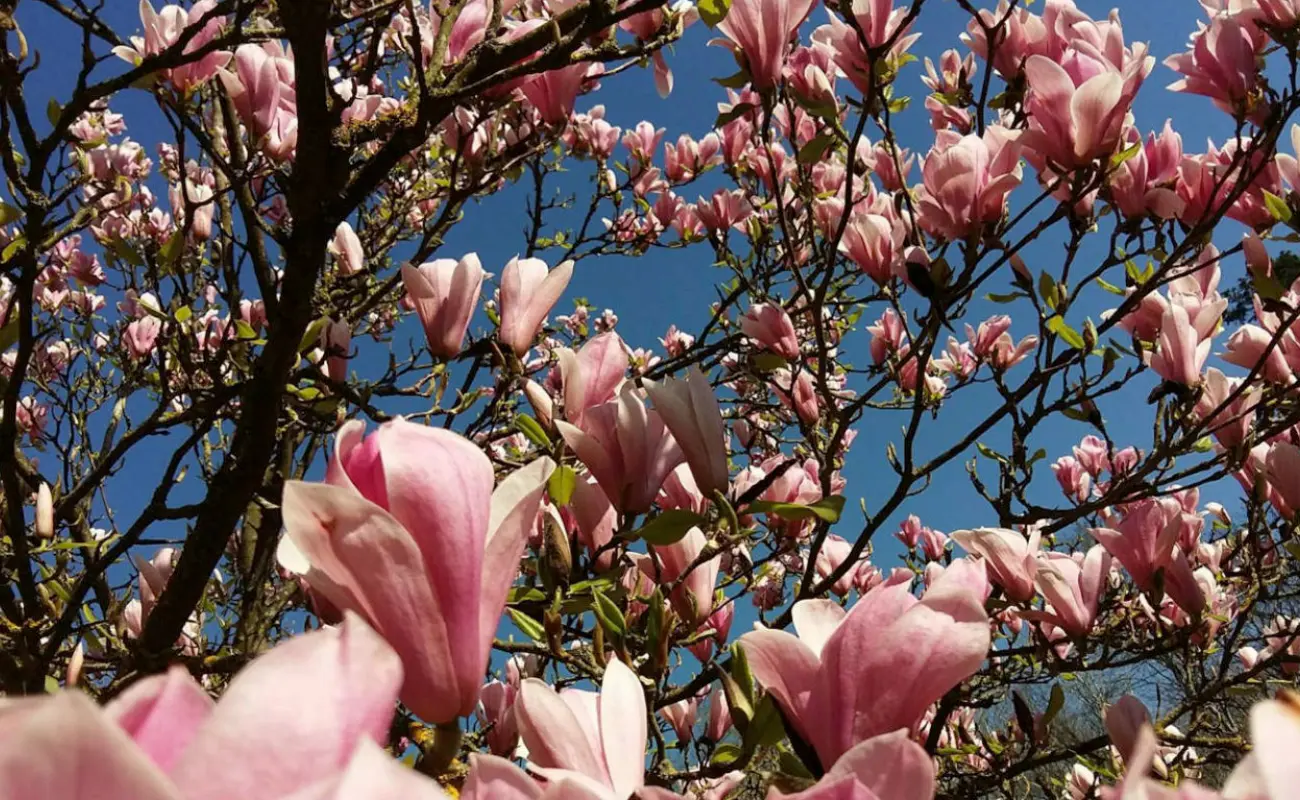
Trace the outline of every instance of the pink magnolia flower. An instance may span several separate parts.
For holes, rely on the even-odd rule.
[[[472,315],[478,300],[484,275],[477,254],[469,253],[458,262],[450,259],[439,259],[417,267],[404,263],[401,272],[404,285],[423,327],[430,352],[437,357],[450,358],[459,353]]]
[[[295,67],[292,59],[276,41],[259,44],[243,44],[234,53],[234,73],[224,69],[218,75],[240,118],[250,132],[255,144],[259,144],[268,155],[278,160],[286,158],[296,146],[297,130]]]
[[[782,405],[793,409],[798,418],[805,424],[813,425],[820,419],[821,407],[811,371],[806,368],[799,369],[796,375],[787,369],[781,368],[772,373],[772,387]]]
[[[1088,499],[1092,483],[1091,474],[1072,456],[1063,456],[1050,466],[1065,496],[1078,503],[1084,502]]]
[[[1036,528],[1027,537],[1017,531],[1001,528],[979,528],[953,532],[950,537],[968,551],[983,558],[988,568],[991,580],[1002,588],[1011,601],[1024,604],[1033,598],[1041,534]]]
[[[326,356],[327,372],[331,380],[341,384],[347,379],[347,366],[349,358],[352,338],[350,327],[347,323],[331,319],[322,330],[320,345]]]
[[[196,26],[218,6],[216,0],[200,0],[187,10],[179,5],[167,5],[157,12],[148,0],[140,0],[139,10],[144,37],[131,36],[131,45],[114,47],[113,54],[134,65],[139,65],[146,59],[157,55],[177,44],[185,32]],[[231,60],[230,52],[216,50],[180,66],[161,70],[159,75],[178,91],[184,93],[208,81]],[[219,35],[224,21],[222,17],[214,16],[191,36],[181,52],[190,57]]]
[[[1300,511],[1300,447],[1285,441],[1277,441],[1270,444],[1265,460],[1268,484],[1271,490],[1270,498],[1278,508],[1279,513],[1288,518],[1294,518]]]
[[[1212,342],[1207,336],[1203,342],[1191,323],[1186,310],[1180,305],[1171,305],[1164,313],[1156,352],[1150,356],[1150,367],[1165,380],[1189,386],[1198,386],[1201,382],[1200,371],[1209,354]]]
[[[1006,206],[1007,196],[1020,183],[1022,175],[1016,133],[1000,126],[988,126],[982,137],[974,134],[960,135],[952,131],[941,131],[936,134],[936,142],[922,164],[923,186],[918,202],[919,222],[926,231],[937,237],[953,240],[961,239],[986,224],[1000,221]]]
[[[576,352],[564,347],[557,351],[558,373],[563,383],[564,416],[571,423],[581,426],[585,410],[615,400],[624,381],[628,366],[628,353],[626,345],[617,333],[609,332],[593,337]]]
[[[1253,23],[1231,14],[1214,14],[1208,26],[1201,22],[1197,32],[1191,36],[1189,51],[1166,58],[1164,64],[1184,77],[1167,87],[1173,91],[1206,96],[1212,99],[1216,107],[1237,118],[1254,118],[1260,110],[1260,57],[1267,40]]]
[[[759,346],[789,360],[797,359],[800,354],[800,344],[791,318],[779,304],[771,303],[759,303],[752,306],[740,317],[739,322],[742,332]]]
[[[577,689],[565,689],[558,693],[541,680],[533,678],[523,681],[515,708],[521,734],[532,767],[549,781],[579,778],[584,783],[592,783],[599,796],[619,800],[644,787],[645,753],[648,730],[645,698],[640,682],[633,671],[615,658],[607,663],[599,694]]]
[[[895,275],[900,265],[897,256],[902,244],[902,230],[895,228],[888,219],[878,214],[860,213],[851,216],[838,245],[839,252],[848,256],[858,268],[880,285],[888,284]]]
[[[1182,138],[1172,128],[1172,122],[1167,120],[1164,128],[1158,137],[1153,131],[1131,157],[1122,162],[1109,176],[1108,184],[1109,198],[1126,217],[1141,217],[1150,215],[1163,219],[1178,218],[1183,212],[1185,204],[1172,185],[1176,180],[1182,157]],[[1135,128],[1127,128],[1125,142],[1129,148],[1143,142]]]
[[[832,766],[856,744],[888,732],[913,728],[934,701],[979,669],[990,644],[989,620],[978,592],[971,585],[971,573],[983,567],[958,558],[917,601],[905,583],[884,585],[867,593],[848,612],[829,600],[804,600],[792,607],[797,635],[763,628],[740,638],[755,677],[776,700],[799,735],[813,746],[823,766]]]
[[[791,800],[931,800],[935,793],[935,771],[933,761],[921,746],[909,738],[906,731],[900,730],[863,740],[841,756],[815,786],[802,792],[787,795],[774,790],[768,798],[787,798]]]
[[[493,492],[493,465],[478,447],[455,433],[414,424],[397,418],[366,437],[363,422],[351,421],[340,428],[324,483],[287,482],[284,490],[283,509],[285,532],[278,554],[280,563],[339,608],[362,614],[401,654],[406,674],[401,697],[411,709],[431,723],[445,723],[474,712],[496,629],[553,464],[545,457],[512,474]]]
[[[1294,373],[1284,354],[1282,345],[1273,346],[1273,335],[1266,330],[1256,325],[1251,324],[1242,326],[1230,336],[1226,344],[1225,352],[1221,356],[1225,362],[1253,370],[1257,365],[1261,367],[1260,374],[1264,380],[1283,385],[1290,385],[1294,379]]]
[[[520,91],[537,110],[543,121],[550,124],[563,124],[572,115],[577,96],[581,93],[588,80],[592,65],[584,62],[567,66],[533,75],[520,86]]]
[[[730,632],[735,612],[735,603],[725,602],[716,606],[707,619],[702,622],[696,630],[696,634],[703,637],[687,647],[701,663],[706,663],[711,656],[715,647],[719,649],[725,648]],[[719,566],[720,572],[722,567],[720,555]]]
[[[713,40],[731,49],[748,73],[753,87],[759,91],[770,91],[780,81],[791,38],[809,14],[813,6],[813,0],[736,0],[718,28],[728,40]]]
[[[635,387],[627,384],[616,399],[585,409],[579,426],[559,419],[554,423],[566,443],[588,468],[616,509],[631,513],[640,513],[649,509],[668,474],[685,459],[682,450],[667,429],[659,413],[646,408]]]
[[[676,585],[669,597],[675,611],[690,625],[700,624],[712,614],[714,599],[714,590],[721,563],[721,554],[699,564],[695,563],[704,551],[708,543],[706,535],[698,527],[690,529],[682,539],[670,545],[655,545],[650,547],[651,555],[631,554],[635,563],[644,574],[657,584],[666,588],[672,585]]]
[[[893,8],[893,0],[865,0],[851,5],[850,10],[857,25],[851,25],[840,19],[835,12],[828,10],[829,24],[818,28],[813,34],[813,41],[829,50],[833,55],[836,67],[864,94],[872,90],[868,80],[873,74],[867,50],[881,47],[895,35],[908,16],[907,7]],[[894,40],[887,55],[896,59],[905,54],[921,35],[907,33],[911,26],[906,27]],[[879,82],[883,77],[877,72],[874,78]]]
[[[707,377],[696,365],[692,365],[684,379],[668,378],[658,383],[646,380],[644,388],[681,450],[700,491],[711,496],[713,492],[725,492],[729,485],[728,463],[726,445],[727,436],[718,401]]]
[[[203,800],[365,796],[382,800],[446,798],[437,785],[405,767],[383,751],[379,743],[386,742],[401,674],[400,662],[386,643],[354,616],[339,627],[309,633],[274,648],[239,673],[216,704],[181,666],[139,681],[101,710],[83,692],[67,691],[33,699],[16,699],[0,706],[0,795],[9,798]]]
[[[705,735],[708,740],[716,743],[722,741],[732,726],[732,721],[728,702],[724,691],[721,686],[715,686],[709,696],[709,711]]]
[[[485,738],[488,749],[493,755],[509,758],[513,756],[519,742],[519,732],[514,710],[518,692],[518,680],[511,684],[493,680],[487,683],[480,692],[480,703],[475,713],[480,725],[488,729]]]
[[[1205,604],[1205,597],[1194,577],[1187,556],[1177,543],[1185,516],[1196,517],[1180,510],[1171,510],[1168,505],[1154,500],[1145,500],[1129,505],[1113,527],[1091,529],[1090,533],[1098,543],[1119,561],[1139,588],[1151,593],[1159,584],[1181,609],[1192,615],[1200,614]],[[1164,575],[1158,585],[1156,572]]]
[[[659,709],[659,713],[672,728],[679,742],[683,746],[693,738],[693,731],[698,715],[699,700],[693,696],[676,702]]]
[[[826,579],[851,556],[852,544],[840,536],[829,533],[818,552],[814,567],[819,578]],[[831,593],[841,597],[847,596],[855,587],[858,576],[858,568],[854,567],[846,570],[831,587]],[[869,567],[864,560],[861,565]]]
[[[518,356],[523,357],[532,346],[544,320],[569,284],[573,273],[573,261],[565,261],[549,272],[541,259],[528,258],[524,259],[512,258],[502,272],[499,304],[500,324],[498,339]]]
[[[1024,65],[1028,89],[1024,106],[1030,115],[1030,126],[1019,141],[1030,153],[1064,170],[1085,166],[1096,159],[1113,153],[1120,141],[1125,119],[1143,80],[1153,67],[1155,58],[1147,56],[1144,44],[1135,46],[1134,52],[1121,55],[1122,67],[1111,62],[1116,54],[1103,52],[1080,40],[1058,59],[1040,55],[1030,55]],[[1122,38],[1116,46],[1123,49]]]
[[[471,768],[459,796],[462,800],[620,800],[608,787],[580,773],[572,772],[546,782],[544,787],[511,761],[497,756],[472,753],[469,759]],[[677,796],[659,789],[643,790],[646,800],[678,800]]]
[[[334,258],[340,273],[345,276],[353,275],[365,271],[365,256],[361,241],[349,223],[345,221],[340,223],[328,247],[328,251]]]
[[[128,323],[123,335],[123,342],[131,358],[138,360],[148,358],[153,352],[163,327],[162,321],[154,316],[147,314],[141,318]]]
[[[1100,599],[1106,587],[1111,565],[1111,554],[1098,544],[1093,547],[1080,559],[1065,554],[1048,552],[1040,554],[1036,566],[1035,584],[1049,605],[1041,611],[1026,609],[1019,612],[1022,617],[1048,623],[1075,637],[1085,637],[1090,633],[1096,618]]]

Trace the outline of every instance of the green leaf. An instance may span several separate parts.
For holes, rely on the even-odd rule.
[[[1006,294],[990,293],[986,294],[986,299],[991,302],[1001,304],[1005,304],[1013,302],[1018,299],[1025,297],[1024,293],[1016,292]]]
[[[59,692],[61,687],[57,678],[51,675],[46,675],[44,684],[44,688],[47,693],[52,694]]]
[[[733,764],[741,758],[743,752],[740,746],[733,743],[728,742],[717,745],[713,752],[709,762],[710,766],[717,766],[721,767]]]
[[[1192,449],[1196,452],[1201,453],[1206,453],[1213,450],[1213,440],[1209,437],[1203,437],[1196,442],[1195,442]]]
[[[174,265],[184,250],[185,237],[183,231],[179,230],[173,233],[160,249],[159,254],[162,261],[163,265],[169,267]]]
[[[1138,141],[1121,151],[1112,155],[1109,166],[1113,169],[1121,165],[1135,156],[1142,148],[1142,142]]]
[[[755,501],[748,506],[745,514],[768,513],[775,514],[786,520],[803,520],[816,518],[831,523],[836,523],[840,519],[846,500],[843,495],[836,495],[808,504],[787,503],[768,501]]]
[[[47,118],[52,126],[57,126],[59,120],[62,112],[62,108],[56,99],[51,97],[47,103],[46,112]]]
[[[23,214],[21,210],[7,203],[0,201],[0,225],[7,225],[22,218]]]
[[[1052,688],[1046,710],[1044,711],[1043,722],[1044,726],[1050,725],[1054,719],[1064,707],[1065,699],[1064,691],[1059,683],[1055,683]]]
[[[174,317],[178,323],[184,323],[191,319],[193,314],[193,309],[189,306],[181,306],[175,310]]]
[[[778,758],[778,763],[782,774],[811,782],[815,779],[801,759],[792,752],[784,748],[780,748]]]
[[[236,334],[238,339],[246,341],[255,340],[259,338],[258,334],[254,328],[248,323],[242,320],[235,320],[236,330]]]
[[[515,427],[535,445],[543,449],[549,450],[552,446],[549,438],[539,423],[528,414],[520,414],[515,419]]]
[[[1260,272],[1251,272],[1251,278],[1254,291],[1262,300],[1279,300],[1285,293],[1285,288],[1279,280],[1273,275]]]
[[[761,372],[771,372],[784,367],[788,364],[787,360],[778,354],[764,351],[755,353],[751,356],[751,362],[756,369]]]
[[[1266,208],[1274,219],[1284,224],[1289,223],[1292,217],[1292,213],[1285,199],[1266,190],[1262,190],[1264,195],[1265,203]]]
[[[304,333],[300,341],[297,352],[301,354],[305,353],[318,346],[321,335],[327,325],[330,321],[328,317],[321,317],[311,323]]]
[[[744,746],[747,751],[754,752],[761,748],[774,746],[787,738],[781,715],[770,694],[766,694],[755,708],[752,723],[744,734]]]
[[[622,612],[614,602],[601,593],[593,592],[594,600],[593,611],[602,626],[607,632],[616,637],[623,637],[626,632],[626,621]]]
[[[1048,330],[1054,333],[1072,347],[1078,349],[1083,349],[1085,344],[1084,340],[1081,334],[1066,323],[1064,319],[1058,315],[1053,317],[1048,320],[1046,326]]]
[[[978,452],[987,458],[1002,463],[1006,463],[1007,460],[1005,456],[993,450],[989,447],[981,442],[977,442],[976,445]]]
[[[1045,271],[1040,274],[1038,281],[1038,291],[1041,298],[1050,310],[1056,310],[1058,304],[1060,300],[1060,295],[1057,283],[1053,276]]]
[[[545,641],[546,637],[545,630],[542,624],[522,612],[512,609],[508,609],[508,614],[511,620],[520,631],[526,636],[536,641]]]
[[[714,123],[714,128],[721,128],[733,121],[749,113],[755,109],[754,105],[750,103],[737,103],[729,110],[718,115]]]
[[[798,163],[809,165],[821,162],[826,152],[834,144],[834,137],[826,132],[816,136],[800,148],[796,158]]]
[[[696,4],[700,18],[709,28],[713,28],[726,18],[731,6],[731,0],[701,0]]]
[[[573,468],[566,465],[562,465],[553,471],[548,481],[548,493],[555,504],[559,506],[567,506],[570,502],[577,483],[577,473]]]
[[[1114,285],[1099,277],[1095,280],[1099,286],[1106,291],[1113,294],[1122,296],[1125,295],[1125,291],[1120,287]]]
[[[751,81],[751,77],[746,69],[742,69],[736,73],[725,78],[714,78],[713,81],[725,88],[738,89],[742,88]]]
[[[641,539],[652,545],[669,545],[680,541],[692,527],[696,527],[707,521],[704,517],[691,511],[683,509],[669,509],[662,512],[650,520],[641,528],[632,534],[634,539]]]

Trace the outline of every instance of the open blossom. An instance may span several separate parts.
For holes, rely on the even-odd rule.
[[[1036,563],[1035,585],[1048,603],[1042,611],[1026,609],[1019,611],[1022,617],[1048,623],[1075,637],[1084,637],[1090,633],[1098,613],[1099,602],[1106,586],[1111,567],[1111,554],[1104,548],[1096,544],[1083,555],[1072,555],[1050,552],[1041,554]]]
[[[1110,199],[1124,215],[1131,217],[1153,216],[1163,219],[1177,218],[1183,212],[1184,202],[1173,187],[1182,157],[1182,138],[1173,128],[1169,120],[1158,136],[1152,131],[1143,142],[1135,128],[1128,128],[1124,140],[1127,148],[1141,143],[1135,153],[1120,164],[1109,176],[1108,189]]]
[[[684,379],[668,378],[660,382],[645,381],[646,391],[663,421],[680,448],[700,491],[708,495],[726,490],[729,484],[726,445],[726,434],[718,401],[706,375],[696,365],[692,365]]]
[[[1216,107],[1237,118],[1253,118],[1261,110],[1260,85],[1262,78],[1259,67],[1260,55],[1267,41],[1262,32],[1252,23],[1236,15],[1220,13],[1214,15],[1208,25],[1201,23],[1197,32],[1191,36],[1189,51],[1168,57],[1164,63],[1184,77],[1168,86],[1173,91],[1202,95],[1212,99]]]
[[[645,784],[645,750],[648,732],[645,697],[636,674],[616,658],[606,665],[599,693],[570,688],[558,693],[543,681],[532,677],[522,682],[515,708],[521,736],[527,749],[530,763],[550,780],[555,781],[576,776],[595,782],[598,791],[597,798],[624,798]]]
[[[819,27],[813,34],[813,42],[826,47],[833,55],[835,64],[860,92],[866,93],[873,90],[868,81],[873,72],[866,49],[878,48],[893,39],[888,55],[897,58],[905,54],[921,35],[907,33],[907,29],[899,30],[908,16],[908,10],[905,6],[894,8],[892,0],[866,0],[852,4],[850,10],[857,25],[851,25],[840,19],[835,12],[828,10],[829,24]],[[882,80],[878,73],[874,79]]]
[[[1128,505],[1122,516],[1112,523],[1112,527],[1091,529],[1090,533],[1099,544],[1118,560],[1139,588],[1149,593],[1161,587],[1183,611],[1193,615],[1200,614],[1205,604],[1205,595],[1195,579],[1187,555],[1177,542],[1184,526],[1199,525],[1201,521],[1198,516],[1184,512],[1173,500],[1141,500]]]
[[[1078,41],[1058,59],[1033,54],[1024,62],[1028,88],[1025,106],[1030,115],[1030,127],[1020,140],[1030,154],[1067,170],[1089,164],[1096,159],[1113,153],[1120,141],[1126,116],[1143,81],[1154,65],[1154,59],[1148,56],[1144,45],[1136,45],[1132,52],[1124,50],[1122,40],[1114,44],[1121,52],[1103,52],[1090,42]]]
[[[907,583],[886,584],[867,593],[847,612],[833,601],[803,600],[793,606],[793,617],[798,636],[779,630],[759,629],[741,638],[754,675],[785,712],[796,732],[811,744],[823,766],[833,765],[855,745],[876,736],[916,725],[928,706],[979,668],[990,645],[989,620],[975,585],[984,567],[959,559],[918,599],[911,594]]]
[[[217,7],[217,0],[200,0],[187,10],[179,5],[166,5],[156,12],[149,0],[140,0],[139,10],[144,37],[131,37],[131,46],[118,46],[113,49],[113,53],[124,60],[137,65],[147,58],[158,55],[180,41],[183,33],[197,25]],[[210,80],[231,60],[230,52],[215,50],[185,64],[159,71],[163,78],[172,84],[177,91],[184,93]],[[188,41],[182,52],[187,55],[195,53],[218,36],[222,28],[223,18],[213,15]]]
[[[753,87],[760,91],[771,90],[780,81],[791,38],[809,14],[814,4],[813,0],[736,0],[718,28],[727,39],[713,41],[730,48],[748,72]]]
[[[1035,529],[1028,537],[1017,531],[1001,528],[981,528],[953,532],[950,537],[968,551],[982,557],[988,567],[990,579],[1003,590],[1011,601],[1023,603],[1032,599],[1035,592],[1034,587],[1037,570],[1041,533]]]
[[[952,131],[938,131],[934,146],[921,165],[924,183],[918,202],[919,222],[926,231],[937,237],[953,240],[961,239],[986,224],[1000,221],[1005,210],[1008,195],[1020,183],[1022,175],[1016,133],[1000,126],[988,126],[982,137],[975,134],[960,135]]]
[[[563,124],[572,115],[576,99],[589,79],[589,74],[593,69],[593,65],[586,63],[578,63],[543,72],[532,76],[521,85],[520,91],[538,111],[543,121],[552,124]]]
[[[838,245],[839,251],[847,256],[866,274],[881,285],[889,283],[895,275],[899,264],[896,254],[901,250],[903,231],[895,226],[886,218],[880,215],[868,213],[856,213],[851,216]]]
[[[402,672],[400,662],[383,640],[352,615],[340,627],[311,632],[274,648],[239,672],[216,704],[182,666],[138,681],[101,709],[81,691],[64,691],[35,698],[13,699],[0,707],[0,797],[17,798],[172,800],[215,800],[234,797],[256,800],[365,796],[377,800],[446,800],[437,785],[400,764],[384,751]]]
[[[1150,367],[1165,380],[1189,386],[1197,386],[1201,383],[1200,371],[1209,354],[1212,342],[1207,336],[1203,341],[1191,323],[1186,310],[1180,305],[1171,305],[1164,315],[1156,353],[1150,357]]]
[[[455,433],[411,423],[398,418],[366,436],[363,422],[351,421],[340,429],[324,483],[287,482],[284,491],[283,510],[285,533],[278,555],[281,565],[298,575],[336,607],[361,613],[401,655],[406,675],[401,699],[430,723],[445,723],[474,712],[497,625],[553,463],[543,458],[509,476],[494,492],[492,463],[477,446]]]
[[[250,133],[254,145],[274,161],[284,161],[292,157],[296,149],[298,130],[295,66],[291,56],[276,40],[258,44],[243,44],[236,49],[233,60],[234,70],[224,69],[218,75],[241,120]]]

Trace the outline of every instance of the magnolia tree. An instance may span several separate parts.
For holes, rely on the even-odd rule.
[[[1300,394],[1300,282],[1287,286],[1270,262],[1300,227],[1299,127],[1300,4],[1294,0],[1206,0],[1185,52],[1157,54],[1066,0],[945,8],[968,17],[960,41],[919,61],[918,34],[939,3],[663,0],[207,0],[123,13],[106,0],[0,0],[0,394],[0,796],[8,798],[662,798],[1294,797],[1300,704],[1286,689],[1300,670]],[[659,342],[623,340],[614,313],[571,298],[586,271],[666,251],[712,287]],[[692,62],[688,27],[712,26],[738,71],[677,89],[718,95],[712,131],[613,127],[598,100],[645,67],[664,96]],[[1135,119],[1133,103],[1169,84],[1230,124],[1228,137],[1189,151],[1174,124]],[[518,258],[493,264],[446,244],[500,193],[526,231]],[[906,512],[948,497],[956,470],[967,528],[944,535]],[[1224,273],[1249,276],[1240,322],[1225,323]],[[930,94],[910,106],[898,80],[921,70]],[[927,117],[931,136],[902,142],[898,126]],[[872,549],[898,537],[902,559]]]

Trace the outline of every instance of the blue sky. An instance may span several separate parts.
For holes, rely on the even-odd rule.
[[[713,268],[710,249],[698,247],[677,251],[653,251],[645,257],[592,259],[581,263],[568,296],[585,296],[599,308],[611,307],[620,315],[619,331],[632,347],[655,347],[670,323],[692,332],[704,324],[715,281],[723,276]],[[610,122],[626,129],[645,118],[666,129],[666,141],[686,132],[699,138],[709,130],[725,91],[708,79],[735,72],[729,52],[705,44],[716,34],[697,23],[668,57],[678,81],[673,95],[665,101],[657,96],[649,71],[633,71],[606,82],[601,91],[578,101],[580,111],[604,103]],[[477,251],[486,269],[494,273],[525,246],[523,194],[515,187],[471,206],[438,257],[455,257]],[[1158,63],[1138,98],[1135,111],[1140,130],[1158,129],[1172,116],[1189,152],[1203,149],[1208,136],[1220,142],[1232,132],[1231,121],[1203,98],[1172,94],[1163,88],[1178,76]],[[865,418],[847,467],[848,513],[838,532],[852,536],[856,530],[858,497],[873,509],[894,485],[884,458],[884,444],[897,438],[902,416]],[[33,48],[42,53],[42,66],[27,91],[30,100],[43,106],[48,96],[66,100],[76,66],[66,28],[36,4],[24,4],[18,15]],[[991,512],[973,492],[959,462],[940,473],[924,497],[905,504],[900,517],[915,512],[928,524],[944,531],[993,523]],[[1188,0],[1151,0],[1123,5],[1126,41],[1148,41],[1158,60],[1182,49],[1202,11]],[[1102,407],[1117,443],[1147,446],[1152,413],[1144,400],[1154,382],[1143,379]],[[952,0],[929,0],[917,28],[923,36],[911,52],[934,59],[949,46],[965,51],[956,39],[968,18]],[[960,392],[925,429],[921,451],[942,446],[983,416],[989,394],[977,389]],[[922,155],[933,138],[924,106],[923,65],[914,62],[899,77],[898,92],[913,96],[911,109],[895,117],[901,142]],[[169,135],[147,93],[131,90],[113,99],[112,108],[127,115],[130,135],[154,153],[158,138]],[[124,484],[153,487],[139,476],[157,469],[159,448],[149,446],[133,456],[129,478],[115,478],[112,488],[126,510],[145,497]],[[1090,431],[1086,426],[1062,421],[1028,446],[1046,448],[1049,463]],[[1024,252],[1031,270],[1055,270],[1061,261],[1061,242],[1048,234]],[[106,16],[120,32],[138,32],[135,3],[111,0]],[[1073,322],[1115,304],[1113,297],[1098,290],[1071,312]],[[578,168],[551,184],[563,192],[584,195],[589,170]],[[1061,500],[1050,472],[1043,463],[1037,481],[1039,496],[1050,504]],[[897,550],[888,527],[878,538],[877,563],[891,565]],[[846,340],[848,359],[860,365],[868,360],[865,336]],[[1245,230],[1237,222],[1225,221],[1217,237],[1221,245],[1233,244]],[[1085,245],[1081,262],[1105,256],[1105,235],[1097,235]],[[398,330],[399,352],[406,352],[406,338],[421,336],[413,318],[407,318]],[[1095,17],[1104,17],[1112,4],[1081,0],[1079,6]],[[971,322],[1008,309],[978,304],[972,309]],[[1033,197],[1032,176],[1027,170],[1025,188],[1013,195],[1013,205]],[[1225,263],[1225,285],[1241,273],[1239,261]],[[1021,312],[1012,332],[1018,337],[1033,331]],[[367,346],[353,364],[365,373],[364,359],[380,353]],[[1008,450],[1005,433],[987,439],[995,449]],[[993,478],[991,462],[981,461],[982,476]],[[203,488],[191,477],[187,493],[195,495]],[[880,310],[868,309],[862,324],[875,320]],[[826,12],[815,9],[811,22],[820,25]],[[485,332],[487,323],[480,314],[473,329]],[[988,288],[1005,292],[1006,278]],[[182,537],[183,530],[172,529],[164,535]],[[119,70],[110,61],[102,74]]]

